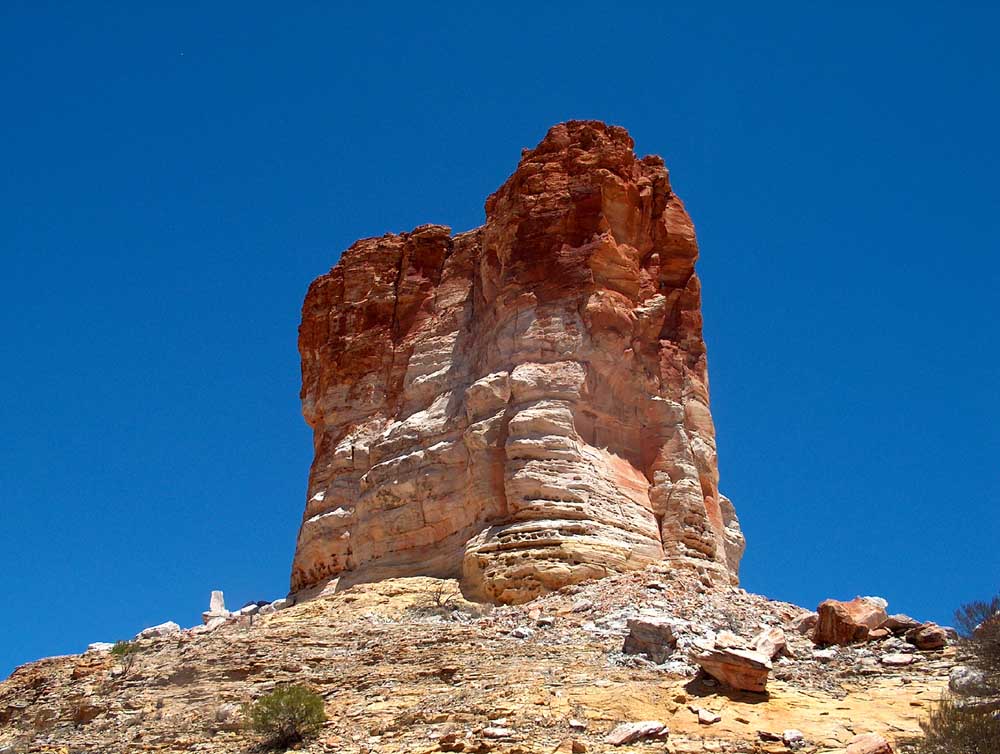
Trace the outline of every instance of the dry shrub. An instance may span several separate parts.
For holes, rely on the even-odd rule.
[[[1000,696],[1000,595],[988,602],[975,602],[965,605],[956,612],[956,621],[962,636],[961,647],[966,655],[966,663],[984,674],[988,692]]]
[[[933,707],[926,720],[921,723],[924,738],[909,743],[906,748],[920,754],[1000,754],[1000,595],[989,602],[975,602],[962,606],[956,613],[956,622],[962,637],[959,646],[964,664],[981,672],[983,676],[982,688],[976,690],[977,696],[965,698],[944,698]]]
[[[995,711],[985,707],[944,698],[930,712],[927,720],[920,724],[925,737],[915,744],[918,754],[1000,754],[1000,719]]]

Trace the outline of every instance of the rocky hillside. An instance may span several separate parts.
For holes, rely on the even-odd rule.
[[[211,619],[212,626],[143,639],[135,667],[126,677],[106,649],[40,661],[20,668],[0,686],[0,752],[249,752],[257,742],[239,729],[241,705],[286,682],[306,683],[323,695],[329,720],[318,738],[303,748],[310,752],[683,752],[842,751],[859,734],[875,732],[890,742],[918,730],[918,720],[946,686],[954,650],[948,647],[924,650],[886,630],[851,646],[818,647],[812,640],[816,615],[733,587],[709,588],[696,579],[657,564],[648,569],[568,587],[523,605],[491,607],[464,601],[454,580],[407,578],[362,585],[264,615]],[[762,693],[735,690],[698,669],[706,641],[718,646],[753,646],[758,652],[733,649],[733,653],[775,655]],[[627,723],[646,723],[646,737],[615,746],[615,730]],[[760,643],[760,634],[783,633],[787,650]],[[623,653],[630,632],[646,642]],[[636,630],[653,626],[661,631],[652,637]]]
[[[288,598],[230,613],[214,592],[203,625],[185,631],[172,622],[140,632],[130,660],[97,643],[82,655],[50,658],[21,667],[0,685],[0,754],[39,752],[250,752],[260,743],[244,730],[242,706],[285,684],[304,684],[323,696],[328,722],[304,747],[311,752],[581,753],[602,751],[891,753],[891,744],[918,731],[918,720],[947,685],[953,658],[949,630],[888,613],[877,597],[821,604],[815,613],[745,592],[735,585],[744,542],[732,505],[719,491],[693,226],[658,157],[637,158],[627,132],[591,120],[556,125],[487,202],[485,226],[454,236],[442,225],[360,241],[308,289],[299,337],[304,415],[314,431],[315,451]]]

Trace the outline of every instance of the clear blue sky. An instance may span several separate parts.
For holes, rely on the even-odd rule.
[[[734,500],[747,534],[744,587],[812,607],[823,598],[879,593],[896,610],[948,622],[956,604],[1000,591],[1000,420],[998,330],[1000,13],[983,5],[898,3],[895,8],[821,10],[808,4],[656,3],[288,3],[3,3],[0,12],[2,123],[0,186],[0,570],[5,588],[0,615],[0,676],[21,662],[123,637],[163,620],[195,625],[213,587],[225,590],[230,606],[284,595],[305,489],[312,439],[299,413],[296,329],[305,288],[355,239],[439,221],[462,231],[483,222],[483,202],[554,122],[597,117],[629,128],[640,152],[662,154],[698,228],[722,490]]]

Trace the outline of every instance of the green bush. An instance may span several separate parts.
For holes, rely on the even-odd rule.
[[[122,668],[121,678],[126,678],[131,672],[138,657],[140,649],[137,643],[133,641],[117,641],[110,651],[111,655],[118,660]]]
[[[287,747],[319,732],[323,724],[327,720],[322,697],[305,687],[298,685],[280,687],[250,704],[244,705],[243,712],[244,723],[253,732],[263,737],[265,744],[272,748]]]

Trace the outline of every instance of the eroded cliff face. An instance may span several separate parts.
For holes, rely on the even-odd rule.
[[[698,570],[706,581],[735,584],[743,540],[731,503],[718,492],[716,445],[709,400],[693,227],[659,157],[637,158],[626,130],[590,120],[556,125],[534,150],[525,150],[516,172],[487,201],[485,226],[453,237],[447,227],[432,225],[355,243],[330,272],[313,282],[306,297],[300,331],[303,414],[314,431],[315,454],[290,585],[295,592],[339,576],[343,583],[411,575],[458,576],[468,596],[502,602],[522,602],[571,583],[664,562]]]

